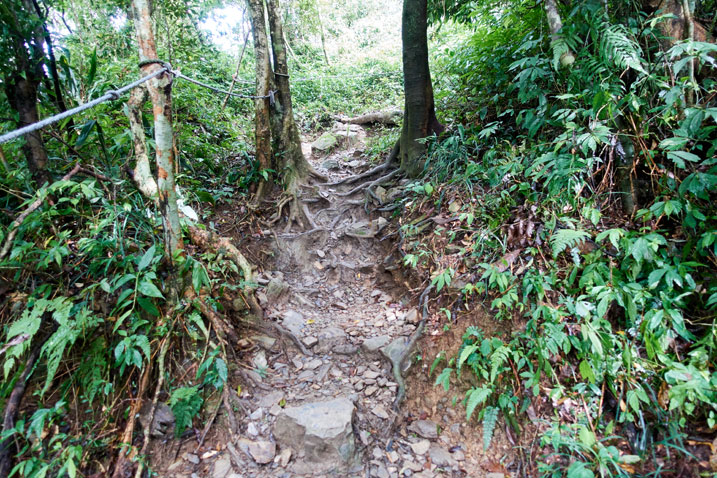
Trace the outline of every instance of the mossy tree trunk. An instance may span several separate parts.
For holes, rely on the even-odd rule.
[[[20,0],[6,10],[0,19],[9,26],[12,36],[11,68],[8,69],[3,82],[10,107],[18,113],[18,127],[23,127],[39,121],[38,105],[38,88],[44,76],[43,72],[44,54],[43,46],[44,38],[41,19],[37,18],[31,0]],[[45,184],[53,181],[47,169],[48,156],[40,130],[24,135],[25,143],[22,148],[33,179],[38,188]]]
[[[262,169],[272,169],[278,173],[287,190],[293,194],[299,181],[315,173],[302,153],[299,131],[294,119],[288,71],[287,52],[282,29],[281,15],[275,0],[247,0],[252,25],[256,62],[256,96],[273,96],[273,101],[269,98],[259,98],[255,99],[256,125],[256,157]],[[255,199],[260,200],[268,191],[269,182],[265,181],[258,188]],[[273,53],[273,66],[269,53]]]
[[[165,248],[167,256],[171,262],[177,251],[183,249],[174,177],[175,163],[171,106],[171,100],[172,76],[168,71],[148,81],[148,92],[153,105],[155,146],[156,152],[157,196],[163,224]],[[133,0],[134,18],[139,47],[140,62],[158,59],[151,18],[149,0]],[[143,74],[149,74],[163,67],[157,63],[148,63],[141,67]]]
[[[423,169],[423,163],[422,159],[426,151],[426,144],[420,140],[434,134],[439,134],[445,129],[438,121],[435,114],[434,98],[428,60],[427,31],[427,0],[404,0],[402,19],[402,37],[405,103],[404,122],[400,142],[400,159],[401,167],[410,177],[417,177]]]

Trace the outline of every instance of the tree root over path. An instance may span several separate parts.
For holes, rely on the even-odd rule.
[[[427,305],[428,294],[433,287],[433,283],[425,288],[420,297],[419,302],[419,306],[422,311],[422,317],[416,329],[410,337],[406,346],[403,352],[400,356],[391,358],[393,376],[398,384],[398,390],[393,405],[394,412],[398,412],[401,403],[405,397],[406,388],[405,381],[402,374],[406,361],[409,357],[418,340],[422,335],[428,315],[428,303]]]
[[[231,242],[228,238],[221,237],[211,231],[194,226],[189,226],[189,232],[190,238],[195,245],[215,251],[223,251],[230,256],[231,260],[239,267],[244,276],[244,280],[246,284],[243,289],[245,299],[252,313],[258,317],[263,319],[263,310],[258,303],[254,295],[253,290],[251,285],[254,281],[254,275],[251,265],[243,255]]]

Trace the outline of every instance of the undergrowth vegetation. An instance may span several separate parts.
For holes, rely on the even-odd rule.
[[[247,285],[241,270],[222,253],[189,246],[171,265],[163,256],[162,225],[154,205],[137,191],[131,178],[134,159],[125,98],[102,105],[48,128],[43,135],[49,158],[50,185],[35,184],[23,157],[22,140],[2,145],[0,169],[0,247],[8,246],[0,256],[0,359],[2,374],[0,401],[4,410],[11,408],[18,388],[27,389],[17,422],[0,437],[1,452],[14,454],[13,477],[108,475],[109,458],[126,445],[122,429],[135,420],[137,397],[152,397],[154,384],[148,389],[148,376],[166,384],[159,400],[168,402],[176,418],[176,436],[193,429],[204,404],[221,392],[232,368],[220,356],[221,343],[212,338],[212,326],[203,307],[227,313]],[[178,183],[184,208],[191,206],[202,219],[210,219],[215,210],[246,199],[266,172],[259,169],[253,153],[253,101],[231,97],[223,107],[225,96],[176,78],[173,90],[174,144],[178,157]],[[85,103],[138,78],[134,29],[121,4],[92,2],[97,12],[89,12],[81,2],[51,2],[46,20],[52,33],[60,89],[68,108]],[[301,61],[291,73],[298,122],[307,130],[331,125],[334,114],[357,114],[394,105],[401,92],[401,70],[395,60],[366,59],[364,63],[325,65],[319,52],[298,49]],[[218,50],[207,34],[196,27],[214,6],[212,2],[158,2],[155,11],[159,54],[185,75],[225,90],[238,72],[235,93],[253,95],[254,57],[250,44],[238,69],[235,58]],[[56,98],[49,80],[39,88],[38,106],[41,118],[57,113]],[[3,43],[23,33],[9,28],[20,3],[1,9]],[[0,95],[2,131],[15,130],[18,119],[5,95]],[[184,298],[174,297],[171,277],[177,277],[194,293]],[[153,138],[151,109],[147,107],[142,119],[147,138]],[[5,84],[13,64],[3,50],[1,71]]]
[[[400,221],[405,264],[430,277],[437,290],[449,293],[440,299],[449,319],[484,302],[496,319],[509,326],[468,326],[457,354],[438,354],[431,368],[437,385],[462,391],[467,420],[477,416],[483,424],[485,445],[488,449],[499,415],[519,436],[531,420],[540,432],[536,469],[541,476],[711,476],[709,458],[717,424],[717,387],[715,319],[717,315],[717,81],[717,45],[704,41],[677,41],[671,44],[660,27],[665,12],[645,11],[631,2],[583,2],[565,8],[563,36],[552,45],[540,10],[515,3],[498,12],[468,2],[442,20],[481,26],[465,43],[436,61],[447,73],[438,83],[437,101],[456,121],[449,136],[432,142],[424,173],[404,205],[413,213]],[[566,69],[558,60],[567,47],[575,54],[576,62]],[[714,10],[705,1],[695,17],[714,20]]]

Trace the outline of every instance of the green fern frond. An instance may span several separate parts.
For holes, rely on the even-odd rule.
[[[466,409],[466,421],[470,421],[470,419],[477,406],[484,403],[489,398],[492,393],[492,389],[485,387],[479,388],[473,388],[467,392]]]
[[[491,363],[490,382],[493,384],[498,374],[502,372],[502,367],[507,363],[510,352],[510,348],[502,345],[493,352],[490,359]]]
[[[618,24],[611,24],[604,22],[601,24],[603,31],[600,44],[600,53],[607,63],[611,63],[617,67],[623,69],[631,68],[644,74],[648,74],[643,65],[642,50],[638,43],[632,38],[630,32],[624,25]]]
[[[555,232],[551,237],[550,240],[553,250],[553,256],[556,257],[562,252],[567,249],[575,246],[582,241],[590,237],[589,233],[583,230],[561,229]]]
[[[490,406],[485,409],[483,420],[483,434],[484,450],[488,450],[492,441],[493,436],[494,432],[497,422],[500,408],[496,407]]]

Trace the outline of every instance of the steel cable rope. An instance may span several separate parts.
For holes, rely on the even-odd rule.
[[[135,81],[119,89],[107,91],[104,95],[93,100],[61,113],[55,115],[0,136],[0,144],[6,143],[26,134],[39,130],[51,124],[55,123],[91,108],[106,101],[119,99],[121,95],[153,78],[154,78],[167,71],[172,71],[166,65],[165,67]]]
[[[273,104],[276,91],[272,90],[268,95],[259,96],[255,95],[247,95],[230,92],[188,77],[177,70],[173,70],[170,64],[159,60],[152,59],[141,62],[140,67],[153,63],[161,64],[162,68],[131,83],[116,90],[109,90],[102,96],[64,112],[57,114],[0,136],[0,145],[16,139],[24,135],[41,129],[49,125],[70,117],[110,100],[114,101],[119,99],[121,95],[167,71],[174,76],[219,93],[241,98],[252,99],[262,99],[269,98]],[[299,78],[292,81],[297,82],[303,82],[327,79],[340,79],[374,77],[383,75],[388,76],[393,74],[380,72],[362,75],[332,76],[309,78]],[[253,83],[247,80],[240,79],[236,81],[243,83]]]

